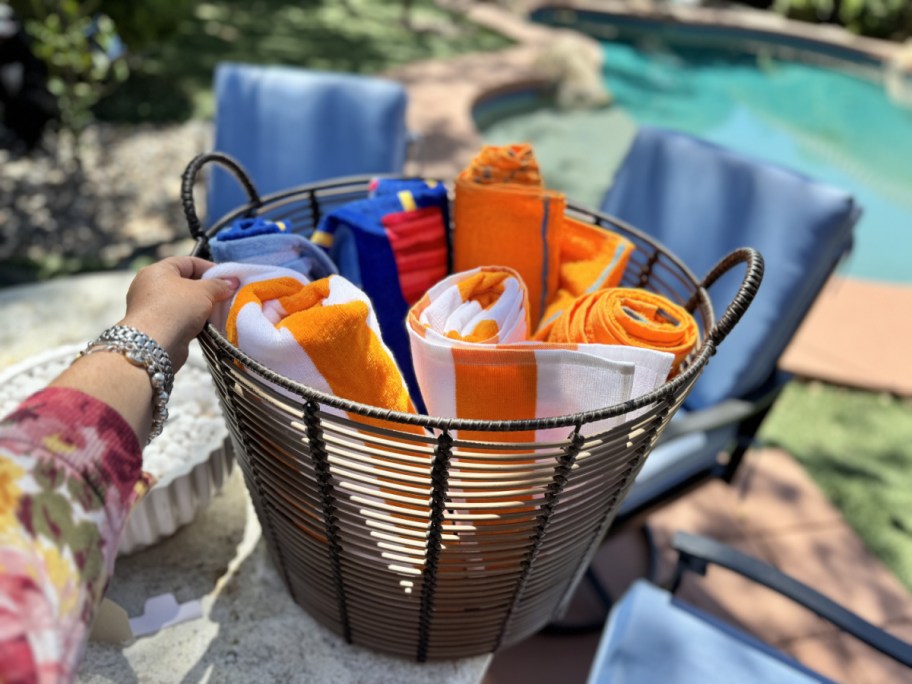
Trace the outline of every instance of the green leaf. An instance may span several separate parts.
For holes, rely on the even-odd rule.
[[[69,476],[66,480],[66,488],[72,500],[79,504],[84,510],[89,511],[100,510],[103,506],[103,502],[96,491],[87,481],[80,477]]]

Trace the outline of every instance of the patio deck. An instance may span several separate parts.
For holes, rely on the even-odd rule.
[[[912,596],[868,550],[797,462],[782,450],[752,450],[734,486],[714,482],[649,518],[665,560],[660,576],[667,576],[673,555],[667,545],[674,531],[683,530],[710,535],[768,562],[820,590],[863,617],[905,639],[912,639]],[[518,45],[496,54],[467,55],[444,62],[425,62],[397,69],[388,74],[408,86],[410,101],[410,126],[423,135],[416,173],[452,179],[483,142],[472,120],[472,106],[486,96],[540,81],[533,65],[540,46],[554,36],[550,29],[531,25],[497,7],[475,5],[471,18],[508,34]],[[912,367],[907,362],[907,342],[912,332],[910,320],[897,321],[896,312],[912,307],[911,287],[833,278],[783,358],[782,367],[800,376],[912,397]],[[866,683],[908,681],[909,671],[843,634],[806,610],[717,568],[706,578],[688,578],[681,595],[710,612],[741,625],[835,680]],[[488,684],[584,682],[600,635],[574,637],[539,635],[496,655],[484,681]],[[596,568],[616,597],[645,570],[645,548],[637,533],[626,533],[606,543],[597,557]],[[582,589],[571,610],[583,613],[598,601]],[[878,341],[877,354],[871,354],[871,338]]]

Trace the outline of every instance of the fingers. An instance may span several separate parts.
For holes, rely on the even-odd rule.
[[[222,279],[217,277],[212,279],[199,281],[197,286],[205,290],[213,302],[220,302],[229,299],[239,287],[239,282],[237,278]]]
[[[181,277],[189,279],[198,280],[207,271],[215,265],[211,262],[197,257],[187,256],[175,256],[164,259],[161,263],[177,271]]]

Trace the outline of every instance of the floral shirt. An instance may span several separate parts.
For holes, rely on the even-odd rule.
[[[141,448],[133,431],[116,411],[100,401],[73,389],[52,388],[36,393],[0,422],[0,682],[11,684],[69,682],[74,678],[94,613],[109,579],[128,512],[146,486],[141,471]]]

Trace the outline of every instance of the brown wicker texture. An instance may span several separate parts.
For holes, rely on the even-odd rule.
[[[561,612],[656,440],[689,391],[715,349],[750,304],[762,276],[763,260],[753,249],[738,249],[701,282],[659,244],[632,228],[604,215],[570,206],[575,217],[620,232],[637,245],[623,283],[657,292],[693,310],[701,329],[701,343],[676,377],[651,394],[589,413],[522,421],[459,420],[391,412],[335,398],[277,375],[233,347],[210,325],[199,337],[220,396],[239,461],[269,549],[295,601],[318,620],[353,643],[418,659],[460,657],[491,652],[535,633]],[[328,210],[366,195],[368,179],[345,179],[297,188],[261,199],[236,163],[220,154],[208,154],[193,160],[184,175],[183,197],[191,232],[198,240],[194,254],[208,256],[208,238],[241,214],[258,215],[288,223],[294,231],[309,232]],[[201,167],[214,160],[239,174],[252,202],[203,232],[194,210],[192,188]],[[706,287],[739,262],[748,268],[738,296],[716,324]],[[531,443],[519,432],[561,427],[557,440]],[[491,433],[491,442],[459,439],[460,429]],[[407,425],[425,426],[426,437],[398,430]],[[380,427],[353,420],[352,416],[384,419]]]

